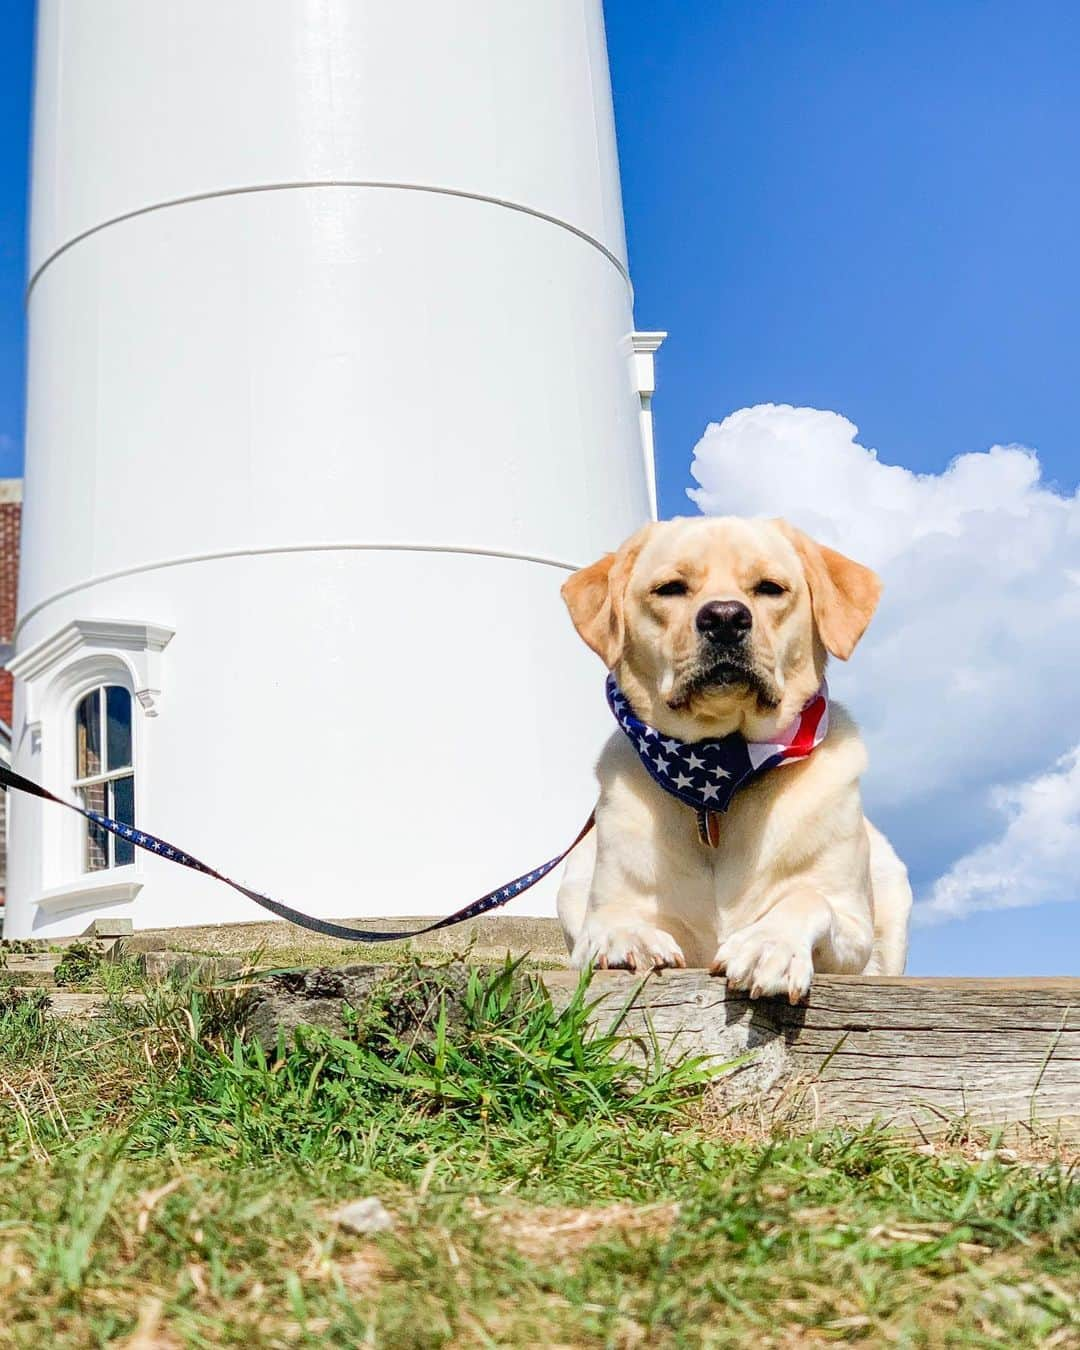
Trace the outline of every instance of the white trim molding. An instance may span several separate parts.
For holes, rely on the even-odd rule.
[[[51,887],[38,895],[36,904],[52,918],[66,912],[81,910],[91,905],[96,906],[131,903],[136,899],[143,886],[143,880],[132,877],[133,867],[122,867],[84,875],[69,883]]]
[[[136,820],[143,814],[146,799],[149,731],[158,713],[163,677],[162,654],[174,636],[173,628],[142,620],[75,618],[18,655],[7,666],[18,683],[20,712],[16,734],[21,747],[16,758],[21,770],[57,791],[70,793],[77,778],[73,713],[80,699],[100,685],[117,685],[127,690],[134,707],[141,707],[144,715],[131,721]],[[133,902],[142,886],[141,859],[97,872],[85,871],[85,824],[71,813],[35,805],[30,806],[35,820],[37,867],[31,891],[42,912],[68,913],[90,906]]]
[[[174,635],[174,629],[144,621],[93,619],[75,619],[53,634],[16,656],[6,665],[13,677],[26,685],[26,721],[32,728],[41,721],[42,676],[56,671],[84,652],[112,656],[126,665],[131,677],[133,694],[148,717],[158,716],[161,691],[161,654]]]
[[[652,519],[658,519],[658,510],[653,423],[651,404],[656,385],[654,355],[668,335],[666,331],[636,331],[631,335],[633,351],[633,368],[636,388],[640,401],[640,424],[646,475]]]
[[[585,559],[572,560],[481,545],[472,546],[453,542],[387,541],[342,541],[312,541],[263,546],[249,546],[162,558],[105,573],[98,574],[53,592],[20,614],[15,625],[16,640],[28,623],[53,603],[110,581],[166,569],[231,559],[242,559],[294,554],[340,552],[390,553],[411,552],[476,556],[542,565],[573,573],[585,564]]]

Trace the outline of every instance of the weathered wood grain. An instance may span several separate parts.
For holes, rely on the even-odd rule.
[[[794,1007],[781,1000],[749,1001],[703,971],[669,971],[645,980],[623,972],[596,972],[592,986],[598,1024],[606,1025],[633,999],[625,1026],[632,1035],[655,1039],[665,1055],[706,1054],[725,1062],[745,1054],[749,1059],[724,1082],[730,1100],[757,1095],[768,1099],[798,1092],[806,1108],[820,1118],[864,1122],[875,1119],[930,1133],[963,1121],[987,1127],[1032,1125],[1080,1133],[1080,979],[1007,980],[817,977],[808,1003]],[[543,975],[556,1001],[568,997],[577,977],[567,971]]]

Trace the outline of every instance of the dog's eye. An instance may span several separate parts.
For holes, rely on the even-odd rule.
[[[653,592],[654,595],[666,597],[671,596],[681,596],[686,595],[688,591],[688,587],[685,581],[674,579],[654,587]]]
[[[769,596],[776,596],[784,594],[786,589],[783,585],[769,579],[763,579],[754,588],[754,593],[758,595]]]

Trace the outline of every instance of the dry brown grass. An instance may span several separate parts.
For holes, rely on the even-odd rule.
[[[659,1202],[645,1205],[619,1204],[591,1207],[546,1206],[516,1207],[500,1206],[492,1207],[473,1199],[469,1205],[469,1213],[488,1230],[489,1239],[511,1246],[524,1257],[534,1261],[565,1260],[598,1242],[613,1240],[631,1242],[644,1236],[653,1238],[667,1236],[678,1218],[681,1206],[676,1202]]]

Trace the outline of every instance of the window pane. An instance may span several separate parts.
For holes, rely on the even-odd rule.
[[[92,822],[87,821],[85,861],[85,871],[92,872],[105,869],[109,866],[108,845],[108,832]],[[106,785],[99,783],[79,790],[83,803],[86,808],[102,814],[106,814]]]
[[[131,697],[127,690],[118,686],[107,686],[105,690],[107,735],[107,767],[110,772],[122,768],[132,765],[132,710]]]
[[[111,784],[112,796],[112,817],[122,824],[134,825],[134,778],[130,776],[116,780]],[[113,835],[114,865],[119,866],[134,862],[135,846],[129,841]]]
[[[101,773],[101,739],[100,690],[96,689],[79,701],[76,711],[76,774],[79,779]]]

